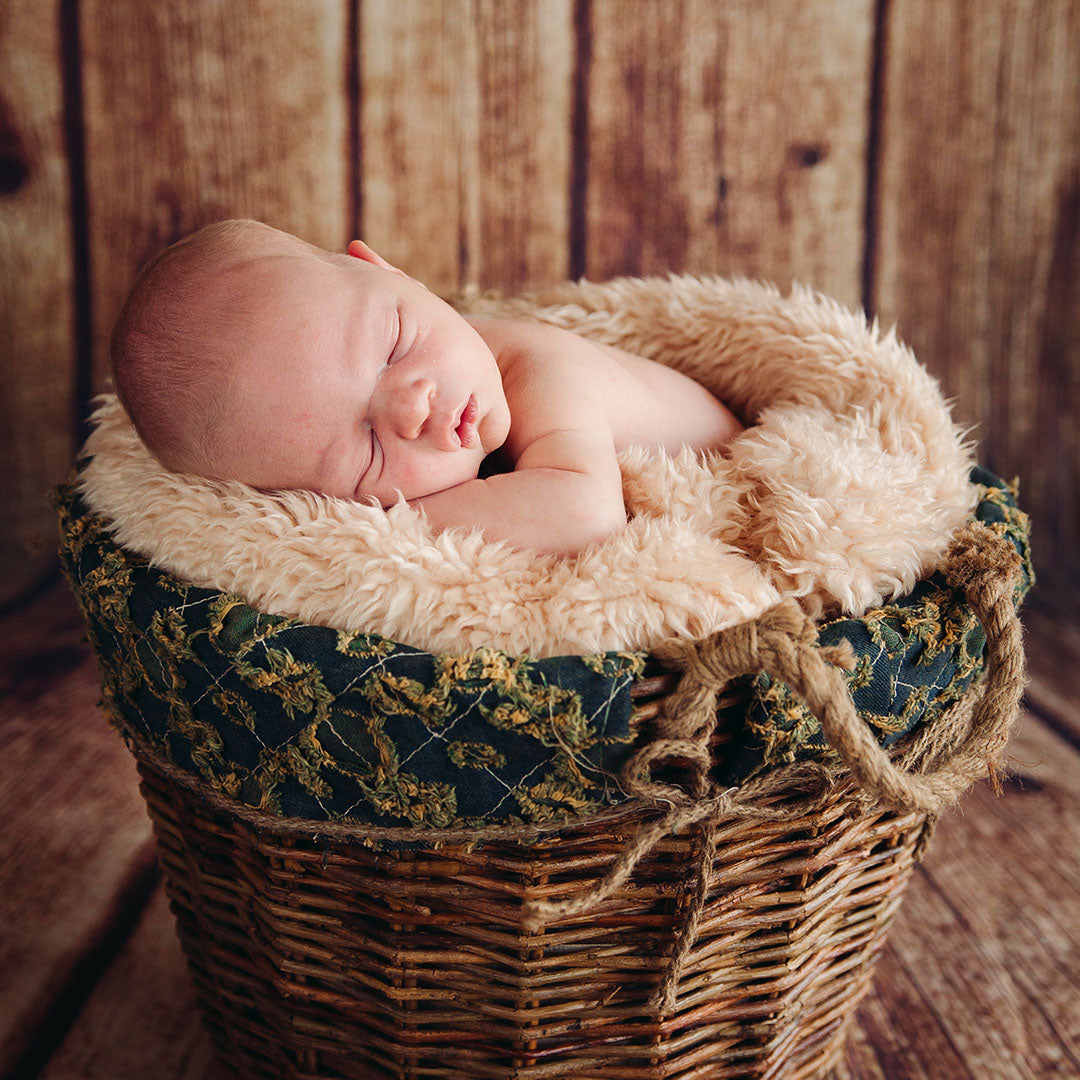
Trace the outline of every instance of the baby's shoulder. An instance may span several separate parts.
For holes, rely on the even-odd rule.
[[[473,323],[496,357],[511,418],[508,449],[515,458],[537,440],[555,431],[580,433],[592,439],[611,439],[610,410],[613,396],[617,397],[609,361],[590,344],[571,332],[549,325],[524,321],[492,320]]]
[[[566,329],[549,323],[523,318],[472,318],[468,320],[480,334],[497,358],[503,353],[519,358],[525,358],[552,353],[574,352],[586,343],[585,339]]]
[[[495,356],[508,389],[526,391],[537,385],[548,387],[554,382],[569,381],[585,392],[593,385],[600,390],[609,389],[609,384],[621,374],[620,366],[608,350],[598,344],[556,325],[525,319],[471,320]]]

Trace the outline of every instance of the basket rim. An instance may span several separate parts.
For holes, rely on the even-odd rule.
[[[555,821],[521,824],[494,824],[472,828],[448,827],[387,826],[346,819],[321,819],[279,815],[263,811],[225,793],[159,754],[145,738],[122,726],[120,734],[139,767],[149,769],[204,801],[211,811],[242,822],[257,831],[312,840],[355,842],[375,841],[375,847],[431,848],[448,844],[470,844],[477,841],[536,842],[557,834],[609,826],[636,830],[667,815],[667,809],[657,801],[636,797],[594,812]],[[844,800],[853,808],[869,809],[847,767],[805,760],[770,770],[760,792],[754,790],[753,782],[740,788],[728,788],[724,795],[739,793],[738,808],[759,801],[764,806],[783,802],[790,814],[826,800]],[[890,757],[899,761],[907,750],[906,739],[891,750]],[[735,811],[730,820],[755,816]]]
[[[385,824],[370,819],[363,824],[372,830],[372,834],[388,840],[402,838],[415,839],[418,835],[429,834],[448,836],[456,829],[475,837],[478,829],[492,828],[497,833],[501,830],[520,830],[522,835],[542,835],[577,821],[600,817],[605,819],[608,814],[618,817],[621,808],[627,807],[632,814],[631,793],[619,779],[622,775],[620,762],[611,756],[595,760],[606,779],[605,784],[613,782],[623,789],[621,796],[615,799],[606,796],[604,801],[613,805],[599,806],[595,803],[575,806],[572,801],[565,801],[551,816],[551,820],[543,820],[544,814],[534,815],[526,813],[526,821],[498,822],[498,813],[492,821],[487,810],[455,810],[453,815],[443,815],[442,821],[425,815],[413,821],[406,820],[401,825]],[[632,754],[639,744],[649,722],[660,713],[663,702],[675,692],[682,680],[676,673],[686,667],[681,659],[665,665],[654,651],[639,659],[640,666],[629,668],[625,666],[627,654],[620,654],[624,665],[618,677],[627,691],[624,705],[618,707],[627,711],[625,716],[620,710],[618,722],[623,727],[606,729],[612,733],[621,732],[615,740],[621,745],[625,742],[627,749],[618,752],[620,758],[627,753]],[[99,545],[109,561],[117,557],[126,567],[129,561],[146,566],[150,573],[163,575],[167,579],[172,578],[166,572],[152,566],[120,546],[108,531],[107,524],[80,502],[77,490],[71,485],[64,485],[53,493],[61,515],[66,545],[70,544],[72,549],[62,552],[70,559],[80,558],[74,549],[82,550],[81,544],[89,539],[91,546]],[[348,801],[341,802],[336,806],[321,807],[317,807],[297,803],[287,808],[274,807],[270,817],[277,821],[291,820],[301,823],[301,831],[309,832],[325,831],[326,826],[346,818],[355,826],[357,820],[349,816],[351,808]],[[171,720],[164,732],[154,731],[148,723],[145,734],[133,716],[126,715],[131,710],[126,706],[120,709],[121,701],[111,702],[113,694],[106,688],[107,710],[115,725],[130,736],[146,738],[151,745],[157,745],[159,735],[186,736],[186,730],[174,729]],[[748,776],[752,777],[764,772],[770,775],[783,769],[787,763],[797,759],[798,746],[793,744],[786,749],[781,745],[781,752],[738,775],[733,772],[716,776],[723,786],[733,784],[743,787]],[[197,786],[202,778],[207,781],[209,791],[228,791],[229,782],[235,782],[235,777],[224,775],[219,768],[216,775],[212,770],[208,773],[194,762],[190,764],[180,764],[179,769]],[[246,762],[238,757],[227,757],[221,762],[226,769],[242,769],[240,777],[250,775],[262,786],[257,774],[263,767],[256,762]],[[249,807],[255,815],[263,812],[265,791],[252,790],[228,805]],[[97,587],[91,578],[83,579],[83,571],[73,568],[72,584],[77,593],[87,589],[92,596]],[[939,710],[955,700],[961,688],[950,683],[938,706]],[[758,668],[739,668],[746,685],[755,680],[769,686],[766,675],[754,676],[748,673]],[[835,619],[822,621],[816,629],[820,630],[829,627],[839,630],[840,626],[861,620]],[[212,597],[231,599],[234,607],[246,604],[242,597],[227,597],[223,594],[213,594],[208,590],[198,590]],[[307,625],[296,620],[274,619],[295,629],[307,630]],[[818,741],[808,741],[806,745],[809,750],[826,749],[825,740],[814,738]],[[396,810],[376,809],[378,815],[406,816]],[[169,747],[163,745],[158,748],[166,759],[174,760]],[[131,705],[142,715],[145,711],[132,700]],[[335,633],[328,628],[312,627],[324,633]],[[605,686],[610,685],[611,675],[603,675]],[[735,746],[735,755],[729,760],[735,760],[742,751]],[[667,674],[657,675],[658,668],[667,668]],[[146,629],[136,627],[138,634],[150,633]],[[312,829],[311,822],[322,822],[320,827]],[[410,653],[419,653],[414,648],[403,646]],[[98,613],[94,618],[105,618],[106,613]],[[706,645],[706,641],[694,643],[695,647]],[[91,610],[86,608],[87,619],[91,619]],[[941,689],[936,684],[930,688],[937,692]],[[886,747],[896,740],[890,739],[885,742]],[[326,810],[326,817],[319,813],[319,809]],[[586,658],[573,657],[577,662]],[[299,658],[304,659],[304,654],[298,653]],[[535,663],[541,665],[546,662],[542,660]],[[853,703],[859,709],[857,698]],[[827,648],[822,651],[823,655],[829,652]],[[131,616],[122,616],[130,621]],[[604,697],[609,696],[605,688]],[[504,784],[503,790],[510,791]],[[828,644],[823,640],[819,645]],[[145,639],[153,645],[150,638]]]

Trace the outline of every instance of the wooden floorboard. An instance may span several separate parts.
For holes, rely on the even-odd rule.
[[[840,1077],[856,1080],[1047,1080],[1080,1078],[1080,752],[1028,712],[1009,750],[1017,771],[998,799],[984,782],[975,787],[958,809],[942,818],[923,864],[918,867],[877,969],[873,988],[857,1014]]]
[[[1030,682],[1027,695],[1030,707],[1047,723],[1080,750],[1080,621],[1072,619],[1036,600],[1025,609],[1023,617]]]
[[[15,983],[1,991],[10,1017],[0,1076],[11,1077],[13,1030],[52,1050],[26,1080],[219,1080],[208,1037],[200,1025],[184,963],[160,885],[140,911],[132,879],[145,856],[146,828],[126,750],[96,712],[96,674],[75,640],[78,623],[55,596],[28,621],[23,659],[5,668],[4,735],[18,753],[18,781],[4,785],[3,905],[18,919],[0,924],[0,957],[17,959]],[[879,964],[873,986],[853,1020],[839,1080],[1074,1080],[1080,1076],[1080,754],[1070,736],[1080,725],[1060,667],[1070,664],[1072,631],[1037,619],[1027,635],[1032,679],[1024,721],[1010,747],[1012,773],[999,799],[982,783],[940,823],[924,862],[918,867]],[[52,660],[30,658],[33,636],[54,643]],[[70,990],[71,970],[83,962],[83,994]],[[62,1029],[43,1036],[39,1025],[58,1019]],[[55,1004],[67,985],[69,1017]],[[1039,654],[1047,635],[1057,653]]]
[[[119,736],[109,728],[96,705],[99,693],[95,664],[82,640],[82,625],[69,592],[54,588],[36,600],[30,611],[0,620],[0,743],[4,748],[0,794],[0,1073],[29,1070],[49,1053],[125,935],[125,924],[144,902],[154,878],[149,822],[137,791],[134,765]]]
[[[56,1054],[50,1059],[41,1075],[41,1080],[214,1080],[225,1080],[225,1073],[218,1068],[207,1033],[203,1029],[163,887],[158,887],[126,947],[102,981]]]

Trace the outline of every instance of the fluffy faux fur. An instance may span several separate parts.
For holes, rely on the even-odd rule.
[[[191,583],[243,595],[260,609],[322,624],[383,635],[433,652],[488,646],[535,656],[649,647],[672,636],[696,638],[758,614],[785,596],[795,596],[813,616],[837,610],[853,614],[907,590],[938,561],[952,532],[969,516],[977,492],[968,482],[969,453],[935,382],[905,346],[831,300],[797,287],[786,299],[771,287],[740,281],[682,276],[565,285],[512,300],[473,295],[457,302],[464,313],[535,317],[670,365],[704,383],[750,425],[721,456],[628,452],[621,457],[629,522],[625,531],[573,558],[539,557],[458,529],[434,536],[423,515],[403,503],[388,510],[308,493],[265,494],[238,483],[214,483],[165,471],[142,445],[115,397],[108,395],[95,415],[81,487],[90,506],[112,519],[116,541]]]

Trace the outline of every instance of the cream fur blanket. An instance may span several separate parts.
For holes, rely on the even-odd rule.
[[[789,298],[758,283],[683,277],[568,284],[509,301],[473,295],[457,302],[463,312],[534,317],[668,364],[704,383],[751,426],[723,453],[706,457],[630,451],[621,458],[629,523],[625,531],[573,558],[539,557],[459,530],[434,536],[422,514],[402,503],[388,510],[308,493],[265,494],[238,483],[214,483],[166,472],[143,446],[114,395],[103,398],[87,446],[81,489],[90,507],[112,519],[118,543],[196,585],[240,594],[262,610],[340,628],[375,633],[436,653],[486,646],[536,656],[649,647],[672,636],[697,637],[757,615],[784,596],[795,596],[814,617],[831,611],[855,614],[907,590],[939,561],[950,535],[972,511],[977,491],[968,483],[969,453],[935,382],[898,340],[830,300],[797,287]]]

